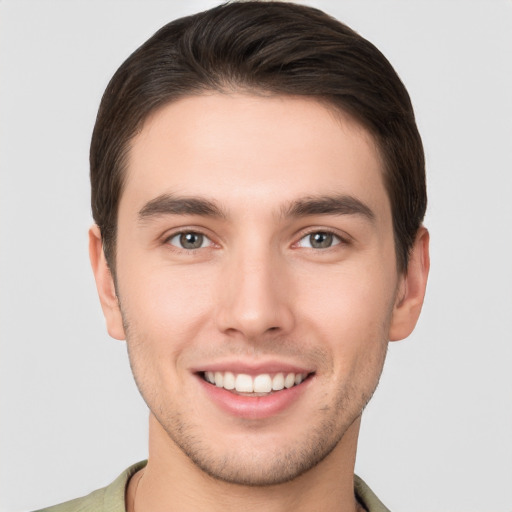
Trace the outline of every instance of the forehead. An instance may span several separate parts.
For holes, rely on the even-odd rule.
[[[125,205],[135,208],[163,193],[208,197],[229,206],[245,208],[252,204],[274,208],[301,195],[350,194],[370,203],[382,203],[379,207],[388,208],[383,181],[383,166],[373,137],[360,125],[350,117],[311,98],[303,97],[212,93],[184,98],[163,107],[148,117],[138,135],[133,139],[128,156],[127,174],[120,209]]]

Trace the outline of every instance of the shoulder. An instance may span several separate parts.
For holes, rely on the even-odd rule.
[[[84,512],[101,511],[105,510],[104,503],[104,499],[106,488],[102,488],[95,491],[86,496],[75,499],[56,505],[44,508],[35,512]]]
[[[130,467],[118,476],[116,480],[106,487],[96,490],[85,496],[52,506],[41,509],[35,512],[125,512],[125,491],[127,483],[133,474],[146,465],[146,461],[142,461]]]
[[[390,510],[384,505],[370,488],[361,478],[354,474],[354,486],[355,494],[357,499],[363,506],[368,512],[390,512]]]

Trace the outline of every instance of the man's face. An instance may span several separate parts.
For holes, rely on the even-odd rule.
[[[126,182],[119,208],[116,269],[118,294],[125,330],[132,368],[140,390],[165,437],[207,473],[223,480],[248,484],[268,484],[289,480],[314,466],[340,445],[339,440],[357,421],[379,380],[401,279],[397,274],[390,204],[383,184],[383,167],[371,136],[348,117],[335,114],[312,99],[213,93],[179,100],[152,114],[134,140],[129,155]]]

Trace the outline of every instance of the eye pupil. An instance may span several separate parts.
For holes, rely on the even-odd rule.
[[[311,247],[316,248],[327,248],[331,246],[333,241],[333,236],[331,233],[321,232],[317,232],[310,235],[310,241]]]
[[[196,249],[201,247],[203,243],[203,235],[199,233],[182,233],[180,236],[180,243],[183,248],[188,249]]]

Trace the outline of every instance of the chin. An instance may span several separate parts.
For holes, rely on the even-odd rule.
[[[317,422],[303,422],[308,427],[301,431],[292,433],[288,432],[280,438],[273,433],[270,438],[261,432],[249,431],[237,438],[220,439],[218,433],[212,429],[206,432],[200,428],[184,424],[179,417],[174,416],[170,423],[156,418],[169,440],[198,468],[205,474],[216,480],[236,485],[256,487],[274,486],[295,480],[320,464],[343,443],[343,438],[352,425],[358,421],[360,415],[354,411],[349,418],[344,419],[339,416],[322,419],[322,411],[318,411]]]

